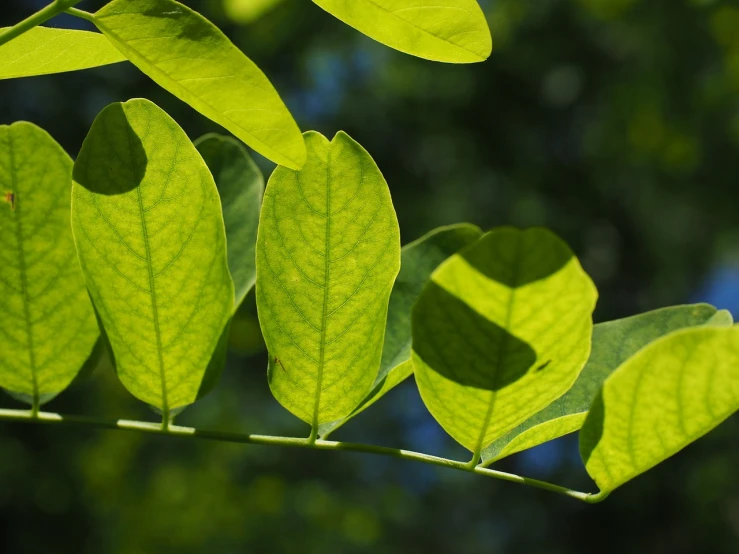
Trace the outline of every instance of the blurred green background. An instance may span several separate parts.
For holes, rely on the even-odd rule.
[[[369,150],[389,181],[405,244],[438,225],[468,220],[485,228],[506,224],[549,226],[570,243],[601,290],[596,322],[672,304],[706,300],[739,316],[739,2],[724,0],[480,0],[493,32],[495,50],[487,63],[464,66],[436,64],[397,53],[357,33],[306,0],[184,0],[220,26],[270,77],[303,129],[316,129],[330,136],[343,128]],[[634,552],[736,554],[739,550],[739,420],[736,416],[706,437],[595,506],[516,485],[382,457],[200,442],[109,431],[0,424],[0,553],[125,554],[231,552],[378,553],[435,552],[553,554]],[[0,82],[0,124],[24,119],[43,126],[74,156],[97,112],[111,102],[146,96],[167,110],[193,138],[219,128],[158,87],[128,63],[76,73]],[[233,324],[229,365],[217,389],[177,419],[186,426],[303,436],[309,430],[272,400],[265,377],[266,361],[251,296]],[[442,432],[423,406],[411,379],[335,434],[336,439],[404,447],[462,459],[468,455]],[[111,418],[156,418],[121,387],[107,361],[93,376],[49,403],[49,410]],[[579,462],[576,437],[570,436],[502,461],[496,467],[586,490],[595,490]],[[5,0],[0,8],[0,26],[12,24],[44,5],[43,0]],[[51,25],[84,28],[87,23],[64,15]],[[94,12],[103,1],[88,0],[78,6]],[[20,407],[4,394],[0,407]],[[256,156],[266,173],[273,166]]]

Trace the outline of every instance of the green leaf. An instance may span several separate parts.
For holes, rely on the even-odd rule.
[[[369,154],[345,133],[339,132],[331,142],[318,133],[305,133],[309,161],[300,172],[278,167],[269,179],[262,208],[257,244],[257,303],[260,322],[270,356],[269,381],[272,392],[282,405],[317,431],[318,425],[344,418],[351,413],[370,391],[379,369],[390,293],[400,265],[400,242],[398,224],[386,182]]]
[[[195,145],[207,165],[215,181],[220,196],[226,232],[229,269],[235,287],[235,308],[240,305],[255,283],[256,276],[255,249],[260,210],[264,187],[263,175],[242,144],[230,137],[214,134],[208,134],[195,141]]]
[[[212,120],[224,127],[255,150],[277,163],[293,168],[300,168],[306,159],[305,146],[298,127],[273,86],[259,68],[248,58],[215,26],[193,10],[173,0],[113,0],[91,17],[94,23],[132,63],[161,86]]]
[[[492,52],[492,40],[484,14],[475,0],[312,0],[319,6],[345,23],[381,43],[408,54],[435,61],[455,63],[470,63],[484,61]]]
[[[213,355],[233,310],[234,300],[233,285],[228,272],[224,226],[217,190],[209,169],[185,134],[166,113],[149,101],[140,99],[108,105],[96,118],[75,163],[72,208],[72,228],[85,279],[114,356],[116,369],[122,382],[132,394],[166,414],[193,403],[212,383],[211,373],[221,370],[222,355]]]
[[[739,329],[707,326],[676,331],[650,344],[628,360],[607,378],[588,415],[580,435],[580,450],[588,472],[603,493],[607,493],[666,459],[714,428],[739,409]]]
[[[5,79],[50,74],[80,70],[125,61],[126,59],[103,34],[84,31],[43,27],[39,26],[31,29],[23,34],[0,47],[0,79]],[[7,28],[0,28],[1,33]]]
[[[587,363],[574,385],[567,393],[493,443],[483,451],[482,458],[485,465],[509,455],[535,446],[580,429],[593,401],[606,378],[632,355],[651,342],[671,332],[682,328],[708,324],[731,325],[731,316],[725,311],[718,311],[708,304],[699,304],[665,308],[618,320],[594,325],[591,353]]]
[[[319,429],[319,435],[324,438],[362,411],[372,405],[389,391],[412,374],[413,368],[410,362],[411,348],[411,310],[432,273],[443,261],[464,247],[479,239],[482,233],[478,227],[468,224],[458,224],[434,230],[415,241],[403,247],[401,251],[401,268],[391,293],[380,369],[370,393],[348,417],[341,420],[321,425]]]
[[[223,5],[223,9],[227,17],[236,23],[241,24],[248,24],[256,21],[281,4],[285,0],[224,0]]]
[[[91,355],[99,335],[94,313],[77,262],[70,226],[70,198],[72,183],[72,161],[66,153],[45,131],[30,123],[20,122],[9,126],[0,126],[0,192],[5,193],[6,203],[0,202],[0,235],[2,239],[0,260],[0,385],[17,398],[35,405],[48,401],[68,387]]]
[[[568,246],[549,230],[537,228],[522,230],[505,227],[492,231],[445,262],[435,271],[413,310],[413,363],[421,396],[429,411],[451,436],[474,453],[474,462],[484,448],[560,396],[572,386],[588,358],[592,331],[591,315],[597,299],[597,291]]]

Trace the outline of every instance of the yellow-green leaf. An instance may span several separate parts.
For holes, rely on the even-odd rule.
[[[487,464],[511,454],[524,450],[580,429],[594,399],[608,376],[637,351],[658,338],[678,329],[706,324],[731,326],[732,322],[730,314],[706,304],[698,304],[665,308],[618,320],[598,324],[594,326],[591,355],[576,382],[567,393],[487,447],[482,454],[483,462]]]
[[[158,84],[212,120],[224,127],[255,150],[277,163],[293,168],[300,168],[306,159],[305,145],[298,127],[273,86],[261,70],[248,58],[213,24],[196,12],[173,0],[113,0],[92,16],[93,22],[130,61]]]
[[[31,29],[0,47],[0,79],[5,79],[50,74],[80,70],[125,61],[126,59],[110,42],[105,36],[99,33],[84,31],[43,27],[39,26]],[[0,27],[0,32],[6,29]]]
[[[108,105],[96,118],[74,166],[72,221],[74,237],[86,282],[111,348],[119,378],[132,394],[167,414],[188,405],[213,384],[209,374],[220,370],[222,356],[213,356],[234,307],[234,292],[227,264],[225,231],[217,189],[205,162],[179,126],[157,106],[144,99]]]
[[[305,134],[309,160],[300,172],[278,167],[269,179],[262,207],[257,244],[257,303],[260,322],[270,356],[269,381],[272,392],[283,406],[318,430],[318,425],[346,417],[369,394],[379,370],[390,293],[400,265],[400,242],[398,225],[387,184],[370,155],[344,132],[338,133],[331,142],[317,132]]]
[[[483,234],[478,227],[468,224],[460,224],[436,229],[402,248],[401,253],[401,267],[391,293],[380,369],[370,393],[348,417],[341,420],[321,425],[318,430],[321,437],[325,438],[332,432],[352,418],[372,405],[389,391],[411,375],[413,370],[410,360],[411,352],[411,310],[422,291],[425,284],[434,270],[447,258],[478,239]]]
[[[383,44],[412,55],[435,61],[454,63],[469,63],[483,61],[489,57],[492,49],[492,41],[485,17],[476,0],[312,0],[319,6],[345,23]]]
[[[628,360],[606,379],[601,392],[595,400],[580,434],[580,450],[587,470],[604,494],[609,492],[679,451],[714,428],[739,409],[739,328],[706,326],[676,331],[650,344]]]
[[[70,226],[70,204],[72,184],[72,161],[65,151],[44,131],[31,123],[21,122],[8,126],[0,126],[0,193],[4,194],[5,203],[0,202],[0,329],[0,385],[15,397],[36,405],[49,400],[64,390],[78,374],[92,353],[99,335],[94,313],[79,269]]]
[[[435,271],[413,310],[413,365],[422,399],[433,416],[452,437],[474,453],[475,461],[485,447],[560,396],[572,386],[589,356],[592,330],[592,315],[598,292],[568,246],[549,230],[537,228],[521,230],[506,227],[492,231],[445,262]]]

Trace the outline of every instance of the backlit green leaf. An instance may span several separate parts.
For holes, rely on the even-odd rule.
[[[214,177],[221,201],[226,231],[229,269],[235,287],[235,307],[239,306],[249,291],[254,285],[256,278],[255,249],[260,210],[264,187],[264,179],[261,172],[242,145],[232,138],[215,134],[208,134],[195,141],[195,145]]]
[[[483,61],[489,57],[492,49],[492,41],[485,17],[476,0],[312,0],[319,6],[347,24],[379,42],[403,52],[429,60],[454,63],[469,63]]]
[[[257,245],[257,303],[260,321],[270,357],[269,381],[272,392],[283,406],[317,430],[319,425],[348,416],[369,393],[379,370],[389,298],[400,263],[399,228],[386,182],[369,154],[345,133],[339,132],[331,142],[317,132],[305,134],[309,160],[300,172],[278,167],[269,180],[263,202]]]
[[[126,59],[110,42],[103,34],[76,30],[41,27],[35,27],[0,47],[0,79],[4,79],[48,74],[73,71],[125,61]],[[0,28],[0,32],[6,29]]]
[[[572,386],[589,356],[592,330],[591,316],[597,297],[597,291],[568,246],[550,231],[538,228],[519,230],[506,227],[492,231],[445,262],[435,271],[413,310],[413,363],[421,396],[431,413],[449,434],[478,457],[482,449],[560,396]]]
[[[39,404],[49,400],[64,390],[80,371],[92,352],[99,335],[94,313],[79,269],[70,226],[70,203],[72,183],[72,161],[63,149],[43,130],[30,123],[20,122],[9,126],[0,126],[0,192],[5,195],[5,203],[0,202],[0,235],[2,242],[0,249],[0,385],[14,396],[26,402]]]
[[[711,430],[739,409],[739,327],[726,328],[706,326],[676,331],[648,345],[628,360],[607,378],[588,415],[580,435],[580,451],[588,472],[603,492],[609,492],[666,459]]]
[[[108,105],[96,118],[74,166],[72,221],[74,236],[85,279],[111,347],[119,377],[132,394],[163,412],[174,411],[194,402],[201,392],[213,384],[208,373],[219,372],[222,355],[211,360],[233,310],[234,300],[233,285],[228,272],[224,226],[217,190],[208,168],[186,135],[168,115],[146,99]]]
[[[468,224],[459,224],[434,230],[417,240],[403,247],[401,251],[401,268],[391,293],[380,369],[370,393],[354,411],[345,419],[321,425],[318,433],[324,438],[347,421],[376,402],[387,392],[411,375],[413,370],[410,360],[411,350],[411,310],[432,273],[444,260],[481,237],[482,233],[478,227]]]
[[[724,311],[719,312],[712,306],[705,304],[669,307],[622,319],[594,325],[591,353],[587,363],[574,385],[567,393],[493,443],[483,451],[483,462],[487,464],[516,452],[524,450],[580,429],[593,401],[606,378],[625,361],[639,350],[651,342],[671,332],[682,328],[708,324],[722,323],[721,319],[729,317],[723,324],[731,325],[731,315]]]
[[[193,10],[173,0],[113,0],[94,15],[93,22],[131,62],[158,84],[206,116],[227,129],[255,150],[277,163],[293,168],[300,168],[306,159],[305,146],[298,127],[273,86],[259,68],[248,58],[215,26]]]

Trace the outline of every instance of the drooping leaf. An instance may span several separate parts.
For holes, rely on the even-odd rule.
[[[595,325],[593,330],[592,349],[588,361],[574,385],[567,393],[487,447],[482,454],[483,461],[486,465],[496,460],[578,430],[582,427],[591,405],[606,378],[624,362],[647,344],[671,332],[682,328],[708,324],[731,325],[731,316],[725,311],[718,311],[707,303],[659,309],[631,317]]]
[[[306,159],[305,146],[298,127],[273,86],[259,68],[248,58],[215,26],[193,10],[173,0],[114,0],[97,12],[91,20],[130,61],[158,84],[212,120],[224,127],[255,150],[277,163],[293,168],[300,168]]]
[[[629,359],[607,378],[587,417],[580,434],[580,451],[587,470],[604,494],[609,492],[666,459],[711,430],[739,409],[739,327],[704,326],[676,331],[651,343]]]
[[[272,392],[282,405],[317,431],[318,425],[346,417],[369,393],[379,370],[389,297],[400,263],[399,228],[386,182],[369,154],[344,132],[338,133],[331,142],[316,132],[305,134],[309,160],[300,172],[278,167],[269,179],[262,207],[257,245],[257,303],[260,322],[270,356],[269,381]]]
[[[411,310],[432,273],[443,261],[469,244],[480,238],[482,232],[478,227],[468,224],[460,224],[436,229],[401,249],[401,267],[390,297],[382,357],[379,371],[371,391],[361,403],[348,417],[341,420],[321,425],[319,429],[320,436],[324,438],[353,417],[373,404],[388,392],[412,374],[413,368],[410,362],[411,348]]]
[[[405,53],[435,61],[455,63],[469,63],[483,61],[489,57],[492,49],[492,41],[485,17],[476,0],[312,0],[319,6],[345,23],[379,42]]]
[[[208,134],[195,141],[195,145],[208,167],[215,181],[220,196],[226,232],[229,270],[234,283],[236,308],[240,305],[249,291],[254,285],[256,278],[255,249],[260,210],[264,187],[263,175],[246,150],[239,142],[230,137],[214,134]]]
[[[67,388],[90,358],[99,336],[96,320],[77,262],[70,225],[70,204],[72,181],[72,161],[63,149],[43,130],[30,123],[21,122],[0,126],[0,193],[4,193],[5,203],[0,202],[0,331],[0,385],[14,396],[29,403],[38,405],[49,400]]]
[[[550,231],[538,228],[521,230],[505,227],[492,231],[445,262],[435,271],[413,310],[413,364],[421,396],[429,411],[449,434],[478,457],[482,449],[560,396],[571,387],[589,357],[592,329],[591,315],[597,298],[597,291],[568,246]]]
[[[72,225],[83,274],[111,348],[119,378],[133,395],[165,413],[187,406],[212,384],[212,374],[219,372],[223,360],[216,350],[234,306],[233,284],[228,272],[224,224],[215,183],[203,159],[178,125],[154,103],[139,99],[109,105],[96,117],[75,164],[72,209]]]
[[[42,27],[39,26],[31,29],[0,47],[0,79],[5,79],[50,74],[85,69],[125,61],[126,59],[110,42],[103,34],[84,31]],[[0,32],[6,29],[0,27]]]

